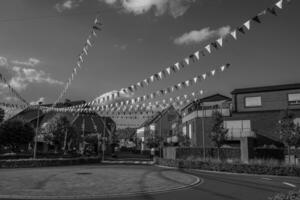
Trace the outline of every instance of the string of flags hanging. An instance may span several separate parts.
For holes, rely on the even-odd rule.
[[[148,86],[153,82],[162,80],[173,73],[179,72],[182,69],[188,66],[192,63],[196,62],[200,60],[200,58],[213,53],[213,50],[218,50],[224,46],[224,42],[229,42],[228,38],[231,37],[235,40],[239,39],[238,38],[238,33],[244,34],[251,29],[252,22],[258,23],[262,22],[261,18],[268,13],[273,14],[271,15],[277,16],[277,9],[283,9],[284,3],[290,3],[292,0],[280,0],[270,7],[264,10],[248,20],[240,26],[233,30],[228,34],[219,38],[214,41],[207,44],[204,48],[193,53],[183,59],[168,67],[148,77],[143,80],[129,86],[130,87],[120,89],[119,91],[114,94],[102,98],[99,102],[104,102],[108,101],[113,100],[119,97],[121,92],[129,93],[134,92],[141,88]]]
[[[10,103],[0,102],[0,106],[7,107],[5,108],[18,109],[24,109],[28,106],[24,105],[14,104]]]
[[[62,91],[57,99],[54,103],[52,107],[54,107],[62,98],[65,94],[69,88],[74,78],[78,73],[78,72],[82,67],[86,57],[87,56],[90,49],[94,46],[95,38],[97,37],[98,33],[98,32],[102,30],[102,26],[103,24],[100,19],[100,15],[98,14],[94,20],[93,24],[86,40],[81,52],[78,57],[77,60],[75,67],[74,67],[70,77],[69,78]]]
[[[117,109],[113,108],[108,109],[104,110],[100,110],[100,106],[96,107],[76,108],[70,109],[70,107],[60,108],[55,108],[51,111],[60,112],[73,112],[90,113],[94,113],[96,112],[102,116],[106,116],[110,117],[117,118],[117,115],[124,115],[119,117],[122,118],[127,118],[128,120],[128,117],[122,117],[125,115],[130,115],[132,118],[132,115],[143,114],[151,115],[158,111],[156,110],[159,109],[164,109],[172,105],[172,106],[179,108],[187,103],[189,103],[193,100],[195,100],[201,96],[202,94],[203,96],[203,90],[201,90],[197,92],[192,92],[191,94],[187,95],[187,94],[180,96],[178,96],[174,98],[164,99],[160,101],[156,101],[153,105],[150,101],[148,104],[142,103],[144,104],[130,105],[126,105]],[[42,106],[41,108],[46,112],[50,112],[47,108]]]
[[[4,76],[0,73],[0,79],[8,88],[11,93],[18,99],[27,106],[29,106],[29,103],[15,90],[9,83]]]
[[[225,64],[208,72],[198,75],[190,79],[186,80],[174,85],[167,88],[158,90],[149,94],[145,94],[145,95],[129,99],[129,100],[113,103],[102,106],[100,106],[100,110],[105,109],[122,106],[123,105],[129,105],[138,103],[143,102],[148,100],[152,100],[159,97],[162,97],[168,94],[184,89],[200,82],[206,80],[210,77],[214,76],[218,73],[224,72],[225,70],[229,68],[230,64]],[[101,100],[97,99],[87,103],[71,107],[70,108],[70,109],[77,108],[83,108],[89,106],[98,106],[101,104]]]

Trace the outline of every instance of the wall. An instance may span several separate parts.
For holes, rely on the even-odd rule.
[[[251,125],[251,129],[257,134],[279,141],[279,136],[276,132],[276,128],[279,120],[280,120],[280,112],[282,111],[266,111],[262,112],[254,112],[236,113],[232,113],[232,117],[228,118],[225,118],[225,120],[250,120]],[[296,118],[300,117],[300,108],[299,110],[294,110],[290,112],[294,113]]]
[[[300,109],[300,105],[288,105],[288,94],[293,93],[300,93],[300,89],[296,89],[298,90],[288,90],[276,91],[266,92],[254,93],[240,94],[236,94],[236,97],[232,98],[234,99],[234,106],[236,106],[235,111],[238,112],[244,112],[259,111],[263,111],[280,110],[289,108],[290,109]],[[256,107],[245,107],[245,97],[254,97],[257,96],[261,96],[262,106]]]

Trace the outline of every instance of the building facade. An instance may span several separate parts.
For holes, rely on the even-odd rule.
[[[277,126],[281,116],[281,112],[287,109],[294,114],[294,122],[300,124],[300,84],[289,84],[285,85],[280,85],[248,88],[236,89],[232,91],[232,98],[227,97],[219,94],[213,95],[193,102],[182,109],[182,113],[183,133],[187,135],[191,138],[191,146],[200,146],[211,147],[212,143],[209,136],[213,123],[211,116],[213,111],[219,111],[224,117],[224,127],[228,129],[227,138],[228,145],[233,146],[239,145],[243,142],[249,143],[250,139],[254,146],[261,147],[268,145],[282,146],[279,135],[276,131]]]

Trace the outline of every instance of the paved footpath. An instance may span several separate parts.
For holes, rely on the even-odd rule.
[[[47,195],[53,198],[56,196],[73,198],[77,195],[77,199],[109,199],[124,199],[136,200],[141,199],[152,200],[166,200],[170,199],[175,200],[197,200],[201,199],[208,200],[254,200],[265,199],[279,192],[286,192],[293,189],[299,190],[300,182],[300,178],[288,177],[262,176],[250,175],[242,175],[199,171],[195,170],[181,171],[167,168],[152,166],[130,165],[90,165],[88,166],[50,167],[46,168],[4,169],[0,169],[0,197],[18,197],[22,199],[27,196],[30,200],[30,194],[34,197],[40,196],[41,200]],[[122,196],[111,196],[113,194]],[[194,184],[199,180],[199,184]],[[123,196],[129,194],[131,196]]]

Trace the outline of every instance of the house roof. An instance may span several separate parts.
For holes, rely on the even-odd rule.
[[[176,112],[173,106],[169,106],[169,107],[160,112],[155,113],[152,117],[152,118],[147,119],[144,123],[141,124],[139,128],[148,126],[158,121],[159,119],[170,111],[173,110]]]
[[[248,93],[265,92],[278,91],[283,90],[287,90],[300,89],[300,83],[296,83],[292,84],[276,85],[260,87],[256,87],[246,88],[236,89],[231,92],[231,94],[241,94]]]
[[[181,110],[183,110],[187,108],[196,103],[212,102],[222,101],[222,100],[226,101],[230,101],[232,100],[231,98],[218,93],[213,95],[212,95],[199,99],[196,100],[196,102],[194,101],[182,108]]]

